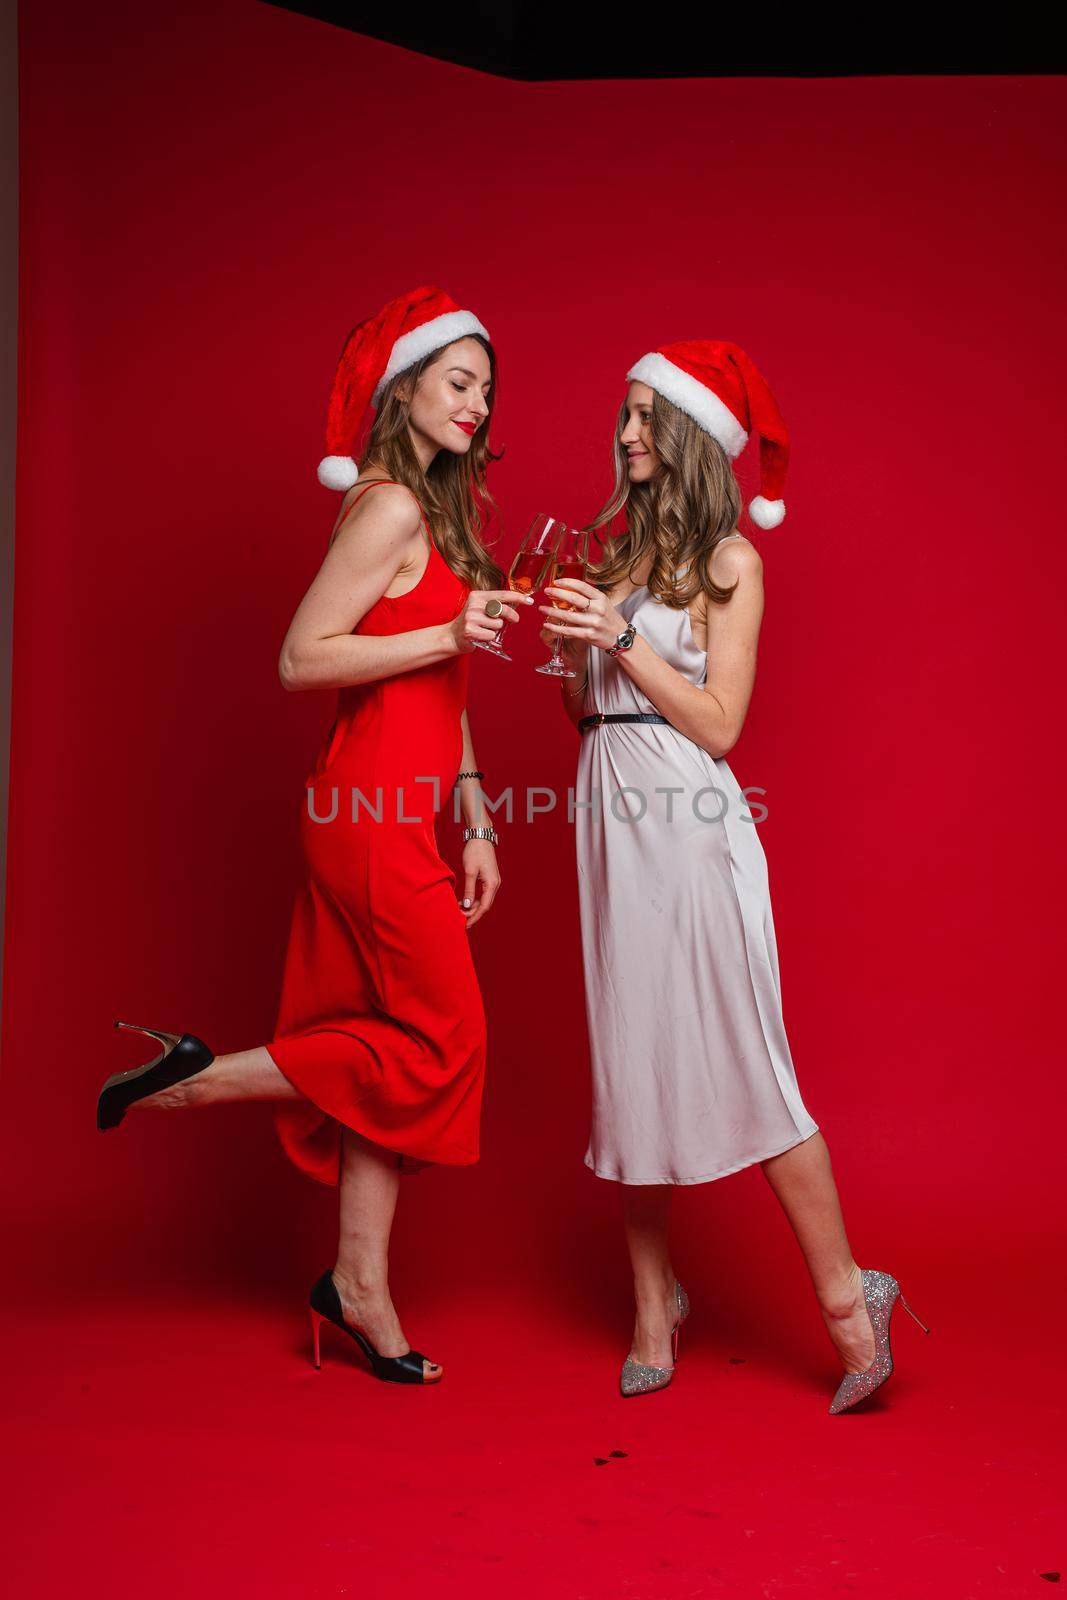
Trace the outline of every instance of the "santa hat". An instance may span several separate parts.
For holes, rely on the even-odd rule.
[[[351,488],[359,478],[354,453],[360,425],[368,405],[376,407],[389,381],[430,354],[463,337],[476,333],[488,340],[488,332],[472,312],[460,309],[440,288],[432,285],[417,288],[388,302],[377,314],[357,326],[348,336],[337,367],[329,404],[326,435],[327,454],[318,465],[317,478],[325,487],[341,491]]]
[[[627,373],[627,379],[643,382],[692,418],[718,441],[732,460],[740,454],[753,431],[760,436],[760,492],[747,507],[754,522],[764,530],[778,526],[786,516],[782,496],[790,449],[788,430],[772,392],[751,358],[737,344],[716,340],[693,340],[672,343],[642,357]]]

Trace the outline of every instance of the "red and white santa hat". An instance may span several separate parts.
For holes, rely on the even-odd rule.
[[[347,338],[336,371],[328,409],[325,456],[317,468],[318,479],[325,487],[344,492],[358,480],[358,469],[354,456],[360,425],[368,405],[376,407],[387,384],[394,376],[457,339],[476,333],[489,340],[486,329],[472,312],[462,309],[438,287],[430,284],[397,296],[372,317],[355,327]]]
[[[692,418],[718,441],[731,459],[740,455],[753,431],[760,439],[760,492],[747,507],[754,522],[763,529],[775,528],[786,516],[782,497],[790,450],[788,430],[772,392],[751,358],[735,343],[717,340],[694,340],[672,343],[642,357],[627,373],[627,379],[643,382]]]

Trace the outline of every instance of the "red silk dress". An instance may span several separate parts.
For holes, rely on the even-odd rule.
[[[403,1172],[430,1163],[464,1165],[477,1162],[486,1044],[484,1012],[453,872],[437,852],[434,815],[449,802],[463,755],[461,715],[465,705],[471,655],[463,654],[386,678],[340,689],[336,721],[323,738],[308,784],[299,830],[306,871],[293,911],[274,1037],[265,1048],[304,1099],[274,1102],[275,1127],[287,1153],[301,1170],[329,1185],[340,1181],[341,1128],[348,1127],[397,1155]],[[408,594],[376,601],[353,630],[356,635],[389,635],[452,621],[471,591],[443,560],[424,515],[431,550],[423,576]]]

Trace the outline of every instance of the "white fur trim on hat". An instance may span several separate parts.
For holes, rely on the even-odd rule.
[[[317,474],[318,481],[326,488],[342,492],[351,488],[358,481],[358,466],[351,456],[330,455],[323,458],[318,465]]]
[[[768,530],[778,526],[786,516],[784,500],[769,500],[759,494],[749,504],[748,510],[753,521],[760,527]]]
[[[376,406],[388,382],[399,373],[406,370],[430,354],[461,338],[477,333],[489,340],[488,332],[472,312],[460,310],[435,317],[399,337],[394,344],[384,373],[373,391],[371,404]]]
[[[748,434],[729,408],[712,390],[659,353],[654,351],[642,357],[627,373],[627,379],[646,383],[673,404],[690,416],[719,442],[732,459],[740,454],[748,440]]]

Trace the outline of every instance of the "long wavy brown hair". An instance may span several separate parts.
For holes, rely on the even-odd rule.
[[[710,576],[711,560],[717,544],[737,527],[743,500],[730,459],[720,444],[685,413],[653,390],[651,432],[663,468],[648,482],[630,484],[628,473],[628,457],[620,438],[627,424],[628,402],[620,406],[614,438],[615,485],[611,496],[587,528],[592,532],[607,527],[625,510],[625,529],[612,538],[598,536],[602,554],[589,568],[589,581],[607,591],[649,557],[652,562],[647,584],[654,597],[674,609],[688,607],[701,591],[715,604],[726,604],[738,584],[720,588]]]
[[[492,345],[478,334],[472,334],[488,353],[491,381],[487,402],[489,415],[473,437],[471,449],[463,456],[441,448],[425,472],[417,456],[408,429],[409,404],[400,394],[402,388],[413,392],[423,372],[442,358],[448,346],[431,353],[415,365],[394,376],[386,386],[358,463],[360,473],[371,461],[413,492],[430,523],[434,540],[450,568],[473,589],[504,588],[504,571],[493,559],[482,536],[491,513],[500,511],[486,483],[488,463],[500,459],[503,452],[495,453],[489,448],[488,433],[497,392],[497,363]]]

